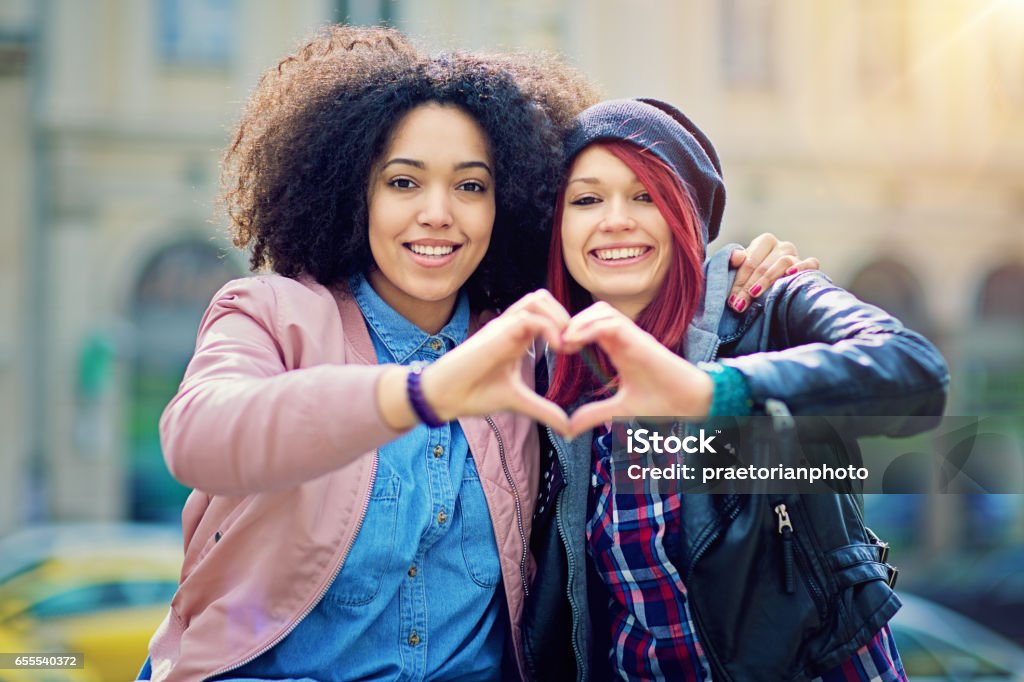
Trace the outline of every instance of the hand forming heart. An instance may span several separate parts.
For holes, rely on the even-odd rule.
[[[549,292],[541,290],[525,296],[456,349],[436,362],[422,377],[426,399],[443,419],[508,410],[519,412],[548,425],[563,435],[575,436],[615,417],[646,416],[706,417],[710,406],[712,383],[708,375],[664,346],[608,303],[598,302],[571,318]],[[537,338],[544,338],[551,352],[576,353],[593,343],[604,351],[618,373],[618,385],[614,396],[582,406],[569,417],[561,407],[532,391],[523,379],[534,367],[522,360]]]
[[[562,352],[578,352],[588,344],[595,344],[604,351],[618,374],[618,388],[612,397],[584,405],[575,411],[570,418],[570,434],[580,434],[615,417],[658,416],[705,418],[710,410],[713,384],[708,374],[664,346],[650,334],[642,330],[629,318],[605,302],[598,302],[574,316],[562,335]]]
[[[534,392],[527,384],[523,377],[533,378],[534,366],[532,362],[523,362],[525,356],[533,347],[536,339],[543,338],[555,352],[562,347],[561,335],[568,325],[571,317],[547,290],[539,290],[523,297],[501,315],[488,323],[465,342],[430,366],[423,374],[422,384],[425,397],[442,419],[450,419],[456,416],[481,415],[507,410],[522,413],[550,426],[561,434],[570,434],[569,417],[562,408]]]

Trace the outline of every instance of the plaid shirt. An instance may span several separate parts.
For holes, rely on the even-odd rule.
[[[625,679],[678,680],[711,680],[708,660],[699,641],[688,604],[687,591],[681,577],[668,557],[672,542],[678,542],[680,522],[680,500],[678,494],[664,494],[648,491],[643,494],[614,495],[610,467],[610,433],[606,432],[594,440],[592,479],[587,529],[588,553],[607,590],[611,629],[610,665]],[[889,630],[886,625],[868,644],[858,650],[847,662],[828,671],[816,680],[823,682],[906,682],[906,676]]]

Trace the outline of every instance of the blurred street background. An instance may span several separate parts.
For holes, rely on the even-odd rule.
[[[840,285],[892,312],[937,343],[952,367],[951,415],[1024,414],[1024,0],[436,0],[0,0],[0,541],[38,524],[125,523],[177,524],[187,491],[169,477],[162,460],[156,424],[190,357],[200,316],[219,285],[246,272],[246,257],[230,249],[215,207],[219,156],[257,77],[320,25],[334,21],[394,25],[431,49],[535,49],[559,52],[595,80],[609,97],[654,96],[675,103],[709,133],[722,158],[730,198],[720,242],[745,242],[764,230],[794,242]],[[900,586],[948,603],[1024,645],[1024,496],[1012,495],[889,496],[867,499],[868,524],[893,545],[893,561],[903,568]],[[166,607],[166,593],[151,592]]]

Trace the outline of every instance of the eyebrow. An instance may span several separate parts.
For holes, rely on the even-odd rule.
[[[381,168],[382,170],[392,165],[400,164],[401,165],[407,165],[422,169],[426,168],[424,162],[416,160],[404,158],[393,158],[386,162]]]
[[[483,168],[488,174],[493,175],[493,173],[489,165],[481,161],[465,161],[467,162],[462,162],[455,165],[455,170],[463,170],[469,168]]]
[[[398,164],[401,165],[408,165],[420,169],[425,169],[426,165],[423,161],[412,159],[397,157],[387,161],[381,168],[381,171],[392,165]],[[458,171],[470,168],[481,168],[489,174],[493,176],[493,172],[487,163],[481,161],[466,161],[455,164],[454,170]]]
[[[566,185],[570,185],[578,182],[588,184],[600,184],[600,180],[595,177],[578,177],[570,180]]]

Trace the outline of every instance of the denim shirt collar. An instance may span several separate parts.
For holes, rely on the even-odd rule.
[[[726,308],[727,297],[735,277],[735,270],[730,268],[729,261],[732,251],[740,247],[735,244],[730,244],[720,249],[704,263],[704,293],[697,310],[688,328],[684,346],[686,359],[693,363],[712,360],[716,355],[723,336],[723,328],[735,327],[738,317]]]
[[[433,339],[441,339],[445,345],[445,350],[450,350],[467,339],[470,315],[468,296],[460,290],[451,319],[436,335],[430,335],[398,313],[375,292],[363,274],[350,276],[349,285],[354,297],[362,312],[371,333],[390,354],[394,363],[405,364]]]

